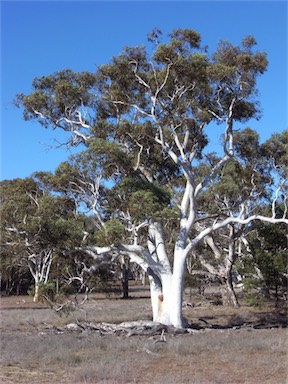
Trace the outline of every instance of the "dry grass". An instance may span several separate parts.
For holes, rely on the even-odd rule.
[[[183,383],[196,384],[285,384],[287,380],[287,334],[285,328],[263,329],[254,329],[247,327],[238,327],[238,325],[268,320],[275,317],[270,308],[260,308],[243,307],[239,309],[227,309],[202,303],[197,307],[184,309],[188,319],[197,326],[208,324],[221,327],[237,325],[233,328],[221,329],[202,329],[193,333],[175,336],[168,334],[166,343],[156,343],[154,337],[134,336],[130,337],[110,335],[102,336],[95,332],[69,333],[57,334],[41,332],[46,323],[60,326],[76,320],[82,320],[118,322],[128,320],[149,319],[151,315],[148,297],[140,298],[135,293],[135,298],[127,301],[114,298],[109,299],[100,297],[85,304],[85,311],[75,311],[67,317],[60,317],[51,310],[17,298],[18,303],[1,298],[1,333],[0,382],[4,384],[35,384],[41,382],[41,384],[87,384],[98,383],[117,384],[132,383],[179,384]]]

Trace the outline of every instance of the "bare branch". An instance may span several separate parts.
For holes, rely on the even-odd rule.
[[[46,118],[41,112],[34,109],[33,110],[34,114],[38,115],[39,116],[43,119],[47,119]]]
[[[229,225],[229,224],[236,223],[246,225],[253,221],[259,220],[260,221],[275,224],[283,223],[288,225],[288,219],[282,218],[277,219],[273,217],[268,217],[260,215],[252,215],[245,219],[241,219],[238,215],[238,217],[229,217],[219,223],[215,222],[212,226],[208,227],[195,237],[186,247],[184,252],[186,257],[197,244],[208,235],[215,231],[216,231]]]
[[[203,188],[206,187],[213,178],[221,169],[230,158],[230,155],[226,154],[211,170],[207,176],[199,183],[195,189],[195,198]]]

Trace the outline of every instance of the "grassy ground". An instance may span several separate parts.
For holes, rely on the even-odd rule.
[[[244,305],[237,309],[228,309],[210,304],[209,300],[194,296],[191,307],[184,308],[185,315],[193,325],[195,329],[194,333],[174,336],[168,333],[166,342],[157,343],[154,337],[136,336],[129,337],[112,335],[102,336],[98,333],[89,331],[65,333],[43,332],[51,325],[60,327],[73,321],[118,322],[129,320],[151,319],[151,315],[148,290],[140,290],[135,287],[130,300],[122,300],[116,297],[106,298],[100,295],[91,299],[82,310],[78,310],[61,317],[42,304],[33,304],[28,297],[1,298],[1,337],[0,382],[4,384],[36,384],[40,384],[129,383],[179,384],[183,383],[208,384],[287,384],[287,330],[282,327],[284,314],[276,313],[271,307],[248,307]]]

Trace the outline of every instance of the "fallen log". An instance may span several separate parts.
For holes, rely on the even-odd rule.
[[[102,335],[110,335],[108,334],[123,335],[128,337],[135,336],[155,336],[159,335],[162,342],[166,340],[164,336],[166,334],[170,334],[174,335],[178,334],[189,333],[187,329],[180,329],[151,321],[140,321],[124,322],[117,324],[101,322],[103,323],[81,322],[77,321],[76,323],[69,323],[63,327],[59,327],[51,326],[49,329],[50,332],[53,331],[56,333],[75,332],[98,332]],[[43,331],[47,330],[47,328]]]

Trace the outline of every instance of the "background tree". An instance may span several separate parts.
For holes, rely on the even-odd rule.
[[[243,259],[240,268],[245,277],[243,281],[248,295],[252,298],[264,296],[267,299],[274,301],[276,308],[282,303],[287,301],[287,227],[284,225],[273,226],[268,223],[263,226],[256,222],[253,227],[247,238],[247,246],[246,253],[248,252],[247,257]]]
[[[69,251],[74,259],[74,263],[77,267],[69,271],[68,285],[78,281],[80,284],[80,291],[85,290],[87,295],[92,289],[91,282],[97,273],[99,282],[102,278],[101,285],[109,275],[111,281],[112,275],[114,281],[118,279],[122,285],[124,298],[128,298],[128,280],[131,275],[131,269],[127,257],[115,254],[111,258],[107,257],[103,259],[102,252],[99,253],[99,246],[105,246],[106,243],[117,242],[124,234],[124,227],[114,216],[107,220],[107,214],[101,216],[100,212],[104,213],[108,206],[106,193],[105,181],[97,168],[97,163],[89,152],[82,152],[76,155],[71,156],[69,160],[60,164],[54,174],[41,172],[37,172],[37,177],[55,193],[60,194],[70,199],[75,202],[75,214],[80,215],[85,215],[83,234],[83,240],[81,246]],[[97,243],[96,247],[90,246]]]
[[[275,177],[274,166],[264,154],[266,146],[260,144],[258,134],[248,127],[241,131],[241,135],[236,132],[235,137],[235,150],[238,156],[225,164],[220,172],[216,175],[210,188],[205,191],[199,199],[198,205],[202,212],[202,218],[199,217],[195,227],[199,232],[216,219],[232,217],[243,212],[243,218],[259,212],[259,207],[268,201],[271,196],[271,186],[275,184],[273,178]],[[249,230],[248,226],[241,223],[231,223],[217,233],[205,237],[203,244],[199,244],[193,252],[201,263],[205,271],[221,283],[222,301],[224,305],[239,306],[233,287],[232,280],[233,267],[237,258],[243,256],[241,243]],[[199,164],[199,174],[208,173],[220,159],[214,154],[209,154],[204,161]]]
[[[2,236],[1,241],[3,246],[9,254],[13,253],[18,265],[27,266],[34,280],[34,301],[38,301],[40,287],[47,284],[52,263],[56,255],[79,240],[79,228],[74,215],[74,205],[72,201],[64,197],[49,194],[46,189],[42,189],[36,179],[30,178],[1,182],[1,224]]]
[[[35,79],[33,83],[34,90],[28,95],[18,95],[18,104],[23,107],[25,119],[35,119],[46,127],[60,128],[68,133],[67,145],[85,144],[87,154],[95,159],[96,168],[103,181],[107,182],[103,200],[107,206],[96,207],[100,225],[112,229],[116,226],[124,229],[123,236],[112,241],[113,236],[106,237],[107,242],[101,252],[112,254],[116,252],[128,257],[146,271],[150,281],[153,320],[182,328],[185,324],[182,314],[182,299],[184,275],[187,257],[202,240],[212,233],[235,223],[246,225],[257,219],[273,223],[287,221],[285,217],[276,218],[275,211],[277,205],[278,189],[272,205],[273,211],[270,216],[252,214],[240,205],[240,210],[227,217],[219,216],[213,223],[207,221],[207,226],[194,236],[195,224],[204,217],[198,208],[198,202],[202,194],[213,185],[215,178],[236,154],[234,123],[240,124],[258,116],[256,78],[266,70],[267,62],[265,53],[255,51],[255,39],[251,37],[244,38],[239,46],[234,46],[228,42],[222,42],[210,57],[201,46],[200,35],[193,30],[179,29],[172,31],[167,42],[159,43],[160,32],[155,30],[149,37],[155,48],[151,55],[144,47],[128,47],[108,64],[98,67],[95,74],[80,73],[64,70],[45,77]],[[198,175],[198,165],[208,141],[205,131],[209,125],[223,132],[223,152],[206,174]],[[174,218],[177,211],[177,232],[173,231],[173,247],[165,235],[166,222],[170,215]]]

